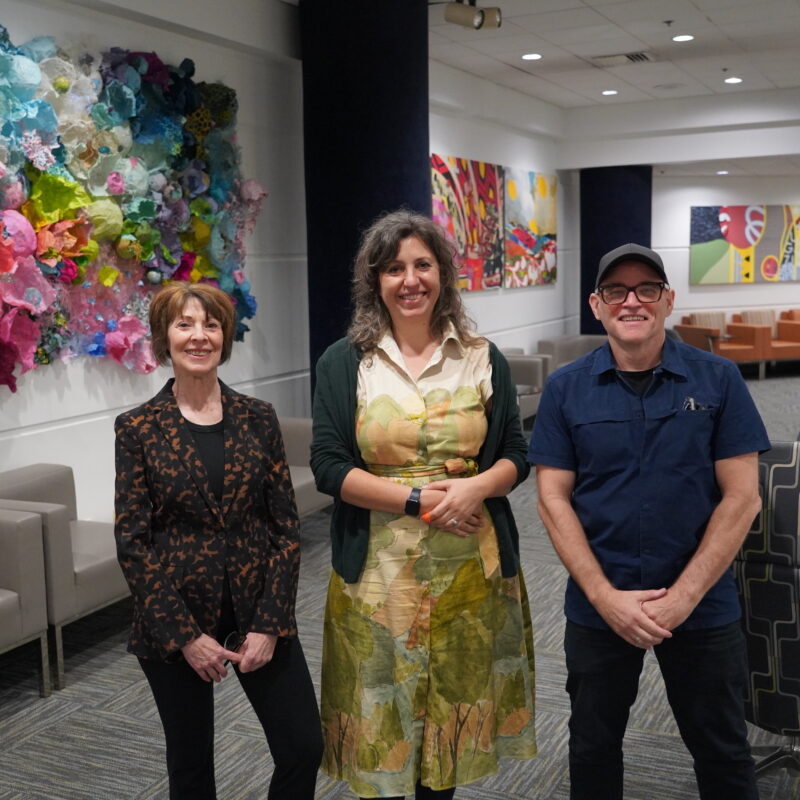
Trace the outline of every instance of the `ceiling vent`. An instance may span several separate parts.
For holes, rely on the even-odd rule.
[[[621,66],[633,63],[650,63],[656,61],[655,57],[651,53],[645,52],[634,52],[629,53],[591,57],[589,61],[595,66],[602,68]]]

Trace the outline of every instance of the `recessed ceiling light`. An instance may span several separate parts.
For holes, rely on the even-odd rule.
[[[606,90],[602,91],[602,95],[607,96],[613,96],[618,94],[618,90],[608,89],[610,90]]]
[[[694,36],[689,34],[680,34],[672,37],[672,41],[679,42],[686,42],[694,40]]]
[[[739,77],[733,76],[724,79],[725,84],[738,84],[743,82],[743,79]]]
[[[730,171],[726,170],[717,170],[716,173],[718,175],[728,175]]]
[[[523,55],[522,54],[522,59],[527,61],[531,61],[540,60],[542,57],[542,55],[538,53],[528,53]]]

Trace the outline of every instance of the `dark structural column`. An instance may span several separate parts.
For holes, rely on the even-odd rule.
[[[581,266],[580,333],[603,333],[602,325],[594,318],[588,304],[588,297],[594,289],[599,259],[608,251],[622,244],[632,242],[647,246],[651,246],[652,188],[652,166],[629,166],[582,169],[580,176],[580,208]]]
[[[428,119],[428,9],[426,0],[394,0],[390,3],[373,0],[299,0],[302,55],[310,345],[311,377],[317,360],[326,347],[345,333],[350,316],[350,283],[353,260],[362,231],[382,212],[405,206],[430,215],[431,207]]]

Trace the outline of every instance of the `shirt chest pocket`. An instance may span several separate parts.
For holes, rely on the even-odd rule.
[[[652,424],[657,427],[650,434],[654,447],[654,452],[662,462],[684,472],[707,466],[712,459],[714,435],[717,411],[713,406],[694,409],[679,409],[667,412],[662,417],[653,419]]]
[[[623,470],[629,467],[637,438],[637,429],[642,427],[637,422],[633,411],[629,408],[618,406],[610,408],[594,408],[585,410],[570,423],[571,435],[578,463],[584,469],[596,474],[610,471]]]

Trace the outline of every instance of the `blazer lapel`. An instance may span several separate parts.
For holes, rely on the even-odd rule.
[[[227,516],[239,494],[246,486],[247,449],[250,436],[250,418],[248,406],[241,400],[241,396],[221,382],[223,403],[225,472],[224,477],[224,490],[221,503],[222,517]]]
[[[175,379],[171,379],[157,396],[156,405],[158,423],[167,443],[180,459],[207,505],[221,525],[223,520],[219,504],[215,500],[211,492],[207,471],[198,453],[193,437],[172,393],[172,384]],[[227,433],[226,435],[226,459],[227,457]]]

